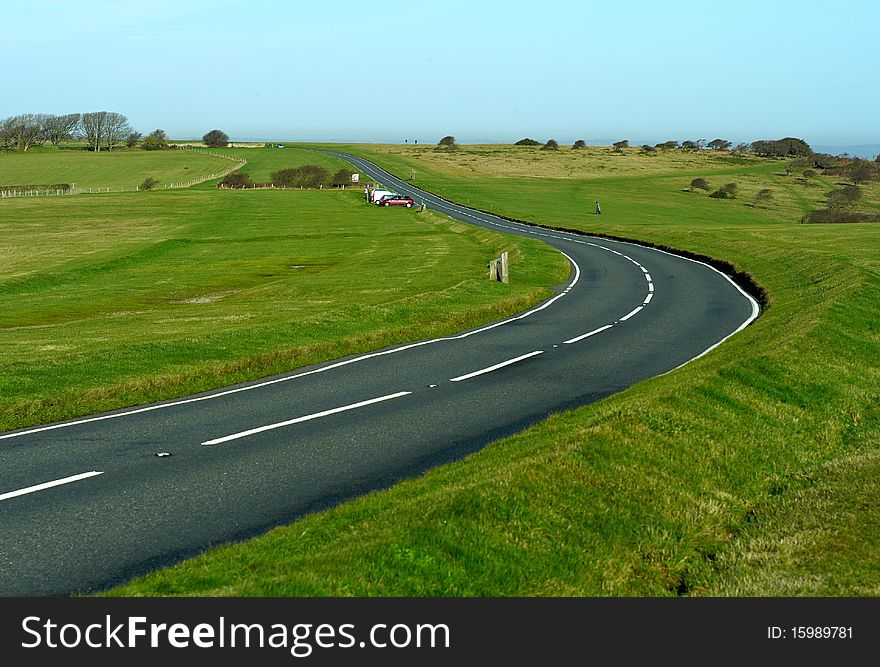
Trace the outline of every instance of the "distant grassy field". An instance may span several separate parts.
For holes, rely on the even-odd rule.
[[[568,262],[543,245],[467,227],[428,212],[370,207],[357,191],[219,191],[208,184],[188,190],[3,200],[0,204],[0,430],[9,429],[194,392],[396,343],[456,331],[521,310],[551,293],[549,287],[568,276]],[[485,263],[506,248],[519,266],[515,283],[505,287],[485,279]],[[288,165],[311,161],[313,155],[291,149],[284,155]],[[124,163],[127,155],[109,158]]]
[[[47,149],[33,149],[25,153],[11,152],[0,152],[0,186],[68,183],[79,189],[134,189],[148,177],[158,179],[160,189],[166,184],[185,181],[223,171],[229,168],[230,161],[189,151],[126,151],[93,153],[85,151],[78,151]]]
[[[605,148],[553,152],[507,147],[465,147],[448,155],[427,147],[333,146],[369,157],[402,176],[416,168],[416,183],[461,202],[539,223],[643,239],[729,260],[752,275],[768,292],[771,306],[756,323],[702,359],[590,406],[562,414],[470,457],[389,489],[304,519],[255,540],[219,549],[113,591],[125,595],[880,595],[877,528],[880,522],[877,464],[880,449],[880,224],[804,225],[797,223],[835,184],[834,179],[784,176],[783,163],[702,153],[645,156],[632,149],[616,156]],[[706,177],[714,187],[736,181],[741,195],[729,201],[685,191],[694,177]],[[865,210],[878,210],[880,183],[866,185]],[[755,207],[753,196],[762,187],[774,191],[771,203]],[[604,215],[593,216],[594,201],[602,202]]]
[[[351,169],[351,165],[332,157],[315,152],[299,150],[295,148],[252,148],[248,149],[236,148],[227,149],[211,149],[218,153],[244,159],[249,163],[241,170],[250,176],[252,181],[259,182],[271,182],[271,173],[277,170],[308,164],[323,166],[331,176],[341,168]]]

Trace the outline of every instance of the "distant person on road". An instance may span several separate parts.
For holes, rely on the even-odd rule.
[[[596,215],[601,215],[601,209],[599,201],[597,201],[595,205],[595,211]]]

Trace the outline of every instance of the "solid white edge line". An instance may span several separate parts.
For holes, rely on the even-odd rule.
[[[562,342],[565,344],[572,344],[580,341],[586,338],[590,337],[599,333],[613,327],[613,325],[609,324],[601,327],[589,332],[568,340]]]
[[[24,488],[14,491],[0,494],[0,501],[2,501],[59,486],[71,483],[104,474],[103,471],[92,471],[83,473],[52,481]]]
[[[517,357],[480,370],[450,379],[451,382],[457,382],[462,381],[481,375],[486,374],[521,361],[544,353],[541,351],[533,351],[533,352],[526,354]]]
[[[640,305],[634,309],[629,313],[625,316],[621,317],[619,321],[625,321],[632,317],[642,310],[644,307],[644,305]]]
[[[363,407],[381,402],[395,399],[413,393],[408,391],[404,391],[395,393],[319,412],[276,423],[255,428],[200,443],[204,446],[211,446],[263,432],[288,426]]]
[[[603,241],[631,246],[668,255],[686,261],[701,265],[719,274],[733,286],[751,304],[752,312],[739,327],[722,339],[699,354],[686,361],[679,366],[661,375],[671,372],[707,354],[737,333],[741,331],[757,319],[760,314],[760,307],[755,299],[743,289],[728,275],[716,268],[705,262],[668,251],[634,242],[614,239],[602,239]],[[559,232],[568,240],[574,240],[581,235],[587,238],[596,238],[586,233],[582,235],[568,232]],[[448,200],[443,199],[431,193],[427,193],[437,200],[455,206],[459,206]],[[606,250],[611,250],[595,243],[587,242],[587,244]],[[539,227],[526,223],[517,223],[524,227]],[[650,274],[642,267],[646,277],[650,279]],[[497,216],[486,214],[492,217],[501,220]],[[339,154],[340,158],[345,154]],[[363,160],[367,164],[373,164]],[[378,167],[379,171],[385,171]]]

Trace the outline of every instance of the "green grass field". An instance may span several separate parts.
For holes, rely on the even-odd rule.
[[[802,225],[797,222],[835,182],[784,176],[783,163],[706,154],[642,156],[632,149],[618,156],[603,148],[553,152],[507,147],[469,146],[448,155],[427,147],[346,147],[404,176],[417,169],[416,183],[463,203],[538,223],[642,239],[725,259],[751,274],[769,293],[770,308],[752,326],[700,360],[593,405],[562,414],[465,459],[399,485],[309,517],[248,542],[221,548],[112,591],[118,595],[880,595],[877,528],[880,518],[877,477],[880,424],[880,224]],[[732,201],[684,191],[694,177],[706,177],[714,187],[736,181],[741,195]],[[880,183],[867,185],[864,210],[880,209]],[[775,195],[769,205],[753,206],[753,194],[767,186]],[[595,200],[602,201],[603,216],[592,215]]]
[[[244,159],[248,163],[241,171],[248,174],[253,182],[271,182],[271,173],[277,170],[308,164],[318,165],[325,168],[331,176],[341,168],[351,169],[351,165],[336,158],[315,152],[299,150],[295,148],[286,148],[282,149],[272,148],[228,148],[226,149],[213,149],[219,154]]]
[[[11,199],[0,202],[0,431],[185,394],[281,372],[312,363],[415,339],[449,333],[516,312],[551,294],[549,287],[566,279],[569,264],[546,246],[468,227],[433,214],[401,209],[383,210],[367,205],[358,191],[217,191],[210,183],[187,190]],[[517,264],[517,279],[507,287],[485,279],[485,263],[507,249]],[[314,154],[290,149],[285,154],[286,165],[310,162]],[[124,164],[130,157],[122,153],[107,158]],[[176,162],[176,152],[161,153]]]
[[[5,185],[43,185],[63,183],[72,184],[78,189],[87,189],[133,190],[148,177],[158,179],[158,189],[167,184],[187,181],[227,170],[231,161],[189,151],[122,151],[94,153],[76,150],[58,150],[46,148],[31,150],[25,153],[11,152],[0,152],[0,189]]]

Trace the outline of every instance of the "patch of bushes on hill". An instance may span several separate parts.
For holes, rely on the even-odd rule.
[[[822,224],[862,223],[865,222],[880,222],[880,214],[864,213],[856,212],[844,209],[828,209],[826,208],[813,211],[802,218],[801,223]]]
[[[218,188],[240,189],[257,187],[256,183],[252,182],[248,174],[236,171],[225,176],[218,184]]]
[[[524,138],[514,143],[515,146],[540,146],[541,142],[535,140],[530,138]]]
[[[709,197],[719,199],[729,199],[736,198],[737,188],[736,183],[728,183],[709,195]]]
[[[316,165],[304,165],[299,167],[282,169],[274,172],[271,175],[272,182],[275,187],[288,188],[317,188],[323,186],[327,180],[328,176],[328,171],[323,167]]]
[[[690,191],[698,190],[708,191],[712,188],[706,179],[702,178],[694,178],[691,182],[689,187]]]
[[[857,185],[847,185],[842,188],[825,193],[826,203],[826,208],[813,211],[801,219],[801,223],[847,223],[870,222],[880,222],[880,214],[857,212],[852,210],[862,197],[862,191]]]
[[[262,188],[284,188],[311,189],[328,187],[332,186],[337,187],[350,184],[353,172],[349,169],[341,169],[331,176],[326,168],[318,165],[301,165],[303,166],[280,169],[271,174],[271,183],[259,183],[251,181],[249,175],[238,171],[230,173],[221,180],[218,185],[219,188],[241,189]]]
[[[750,148],[755,155],[762,157],[790,157],[811,156],[813,152],[809,145],[803,139],[791,137],[775,140],[758,140],[751,143]]]

